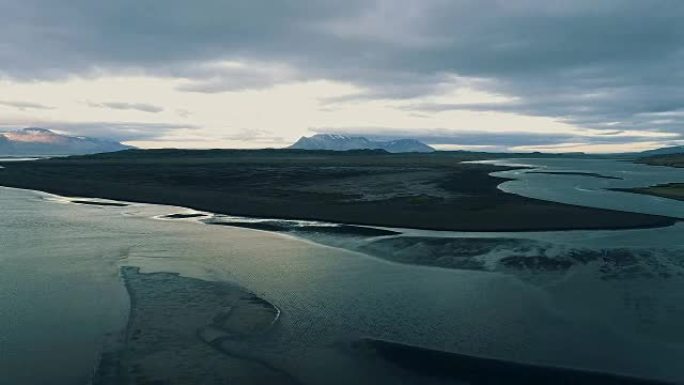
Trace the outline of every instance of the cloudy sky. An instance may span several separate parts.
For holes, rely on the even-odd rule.
[[[415,137],[443,149],[575,151],[609,152],[637,150],[684,143],[684,0],[295,0],[114,0],[0,0],[0,129],[40,126],[74,134],[110,138],[143,147],[282,147],[303,135],[318,133],[348,133],[383,138]]]

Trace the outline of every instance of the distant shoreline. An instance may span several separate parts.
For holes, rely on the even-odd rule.
[[[637,194],[648,195],[663,198],[684,201],[684,183],[675,182],[675,183],[660,184],[646,187],[626,188],[617,188],[612,190]],[[668,167],[675,168],[684,168],[684,154],[674,154],[656,155],[637,159],[635,162],[652,166]],[[684,182],[684,174],[681,181]]]
[[[668,183],[670,184],[656,185],[647,187],[614,189],[612,190],[637,194],[648,195],[663,198],[684,201],[684,183]]]
[[[37,190],[67,196],[180,206],[213,213],[248,217],[322,221],[346,224],[432,230],[494,232],[637,229],[670,226],[679,221],[675,218],[585,207],[539,200],[502,192],[496,187],[506,180],[490,176],[491,172],[509,169],[490,165],[459,163],[465,160],[476,160],[472,155],[452,154],[346,154],[257,151],[242,153],[238,156],[229,151],[138,151],[44,160],[22,163],[6,163],[0,174],[0,185]]]

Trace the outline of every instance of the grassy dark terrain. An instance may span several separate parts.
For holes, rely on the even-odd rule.
[[[63,195],[168,204],[233,215],[293,219],[310,219],[360,224],[447,230],[502,231],[632,228],[671,225],[675,219],[663,217],[573,206],[526,198],[501,192],[496,186],[505,180],[491,177],[488,173],[505,169],[497,166],[464,164],[460,161],[493,158],[491,154],[448,152],[428,154],[391,154],[375,151],[338,152],[283,150],[131,150],[123,152],[5,164],[0,171],[0,185],[41,190]]]
[[[616,190],[635,193],[650,195],[671,199],[680,200],[684,201],[684,183],[671,183],[661,185],[639,188],[616,189]],[[684,154],[673,154],[669,155],[662,155],[646,157],[637,159],[638,164],[639,163],[656,166],[663,166],[680,168],[684,168]],[[684,171],[682,174],[682,181],[684,181]]]
[[[684,201],[684,183],[672,183],[668,184],[658,185],[647,187],[637,188],[633,188],[615,189],[615,190],[656,196],[671,199],[680,200]]]
[[[663,166],[675,167],[684,168],[684,154],[673,154],[669,155],[663,155],[646,157],[638,159],[637,162],[650,165]]]

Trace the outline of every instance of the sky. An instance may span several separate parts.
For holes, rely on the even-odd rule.
[[[128,0],[106,1],[78,0],[0,0],[0,130],[34,126],[66,133],[112,139],[145,148],[257,148],[286,146],[300,137],[321,133],[349,134],[380,139],[417,138],[437,148],[494,151],[621,152],[684,144],[684,0],[295,0]]]

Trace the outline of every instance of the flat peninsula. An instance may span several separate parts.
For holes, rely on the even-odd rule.
[[[674,218],[583,207],[532,199],[502,192],[496,187],[506,180],[488,175],[508,168],[489,165],[461,163],[462,161],[494,158],[491,154],[452,152],[393,154],[372,150],[342,152],[294,150],[129,150],[113,153],[8,163],[0,171],[0,185],[11,187],[39,190],[66,196],[176,205],[204,211],[240,216],[291,219],[304,219],[378,226],[461,231],[534,231],[584,229],[622,229],[667,226],[677,222]]]

